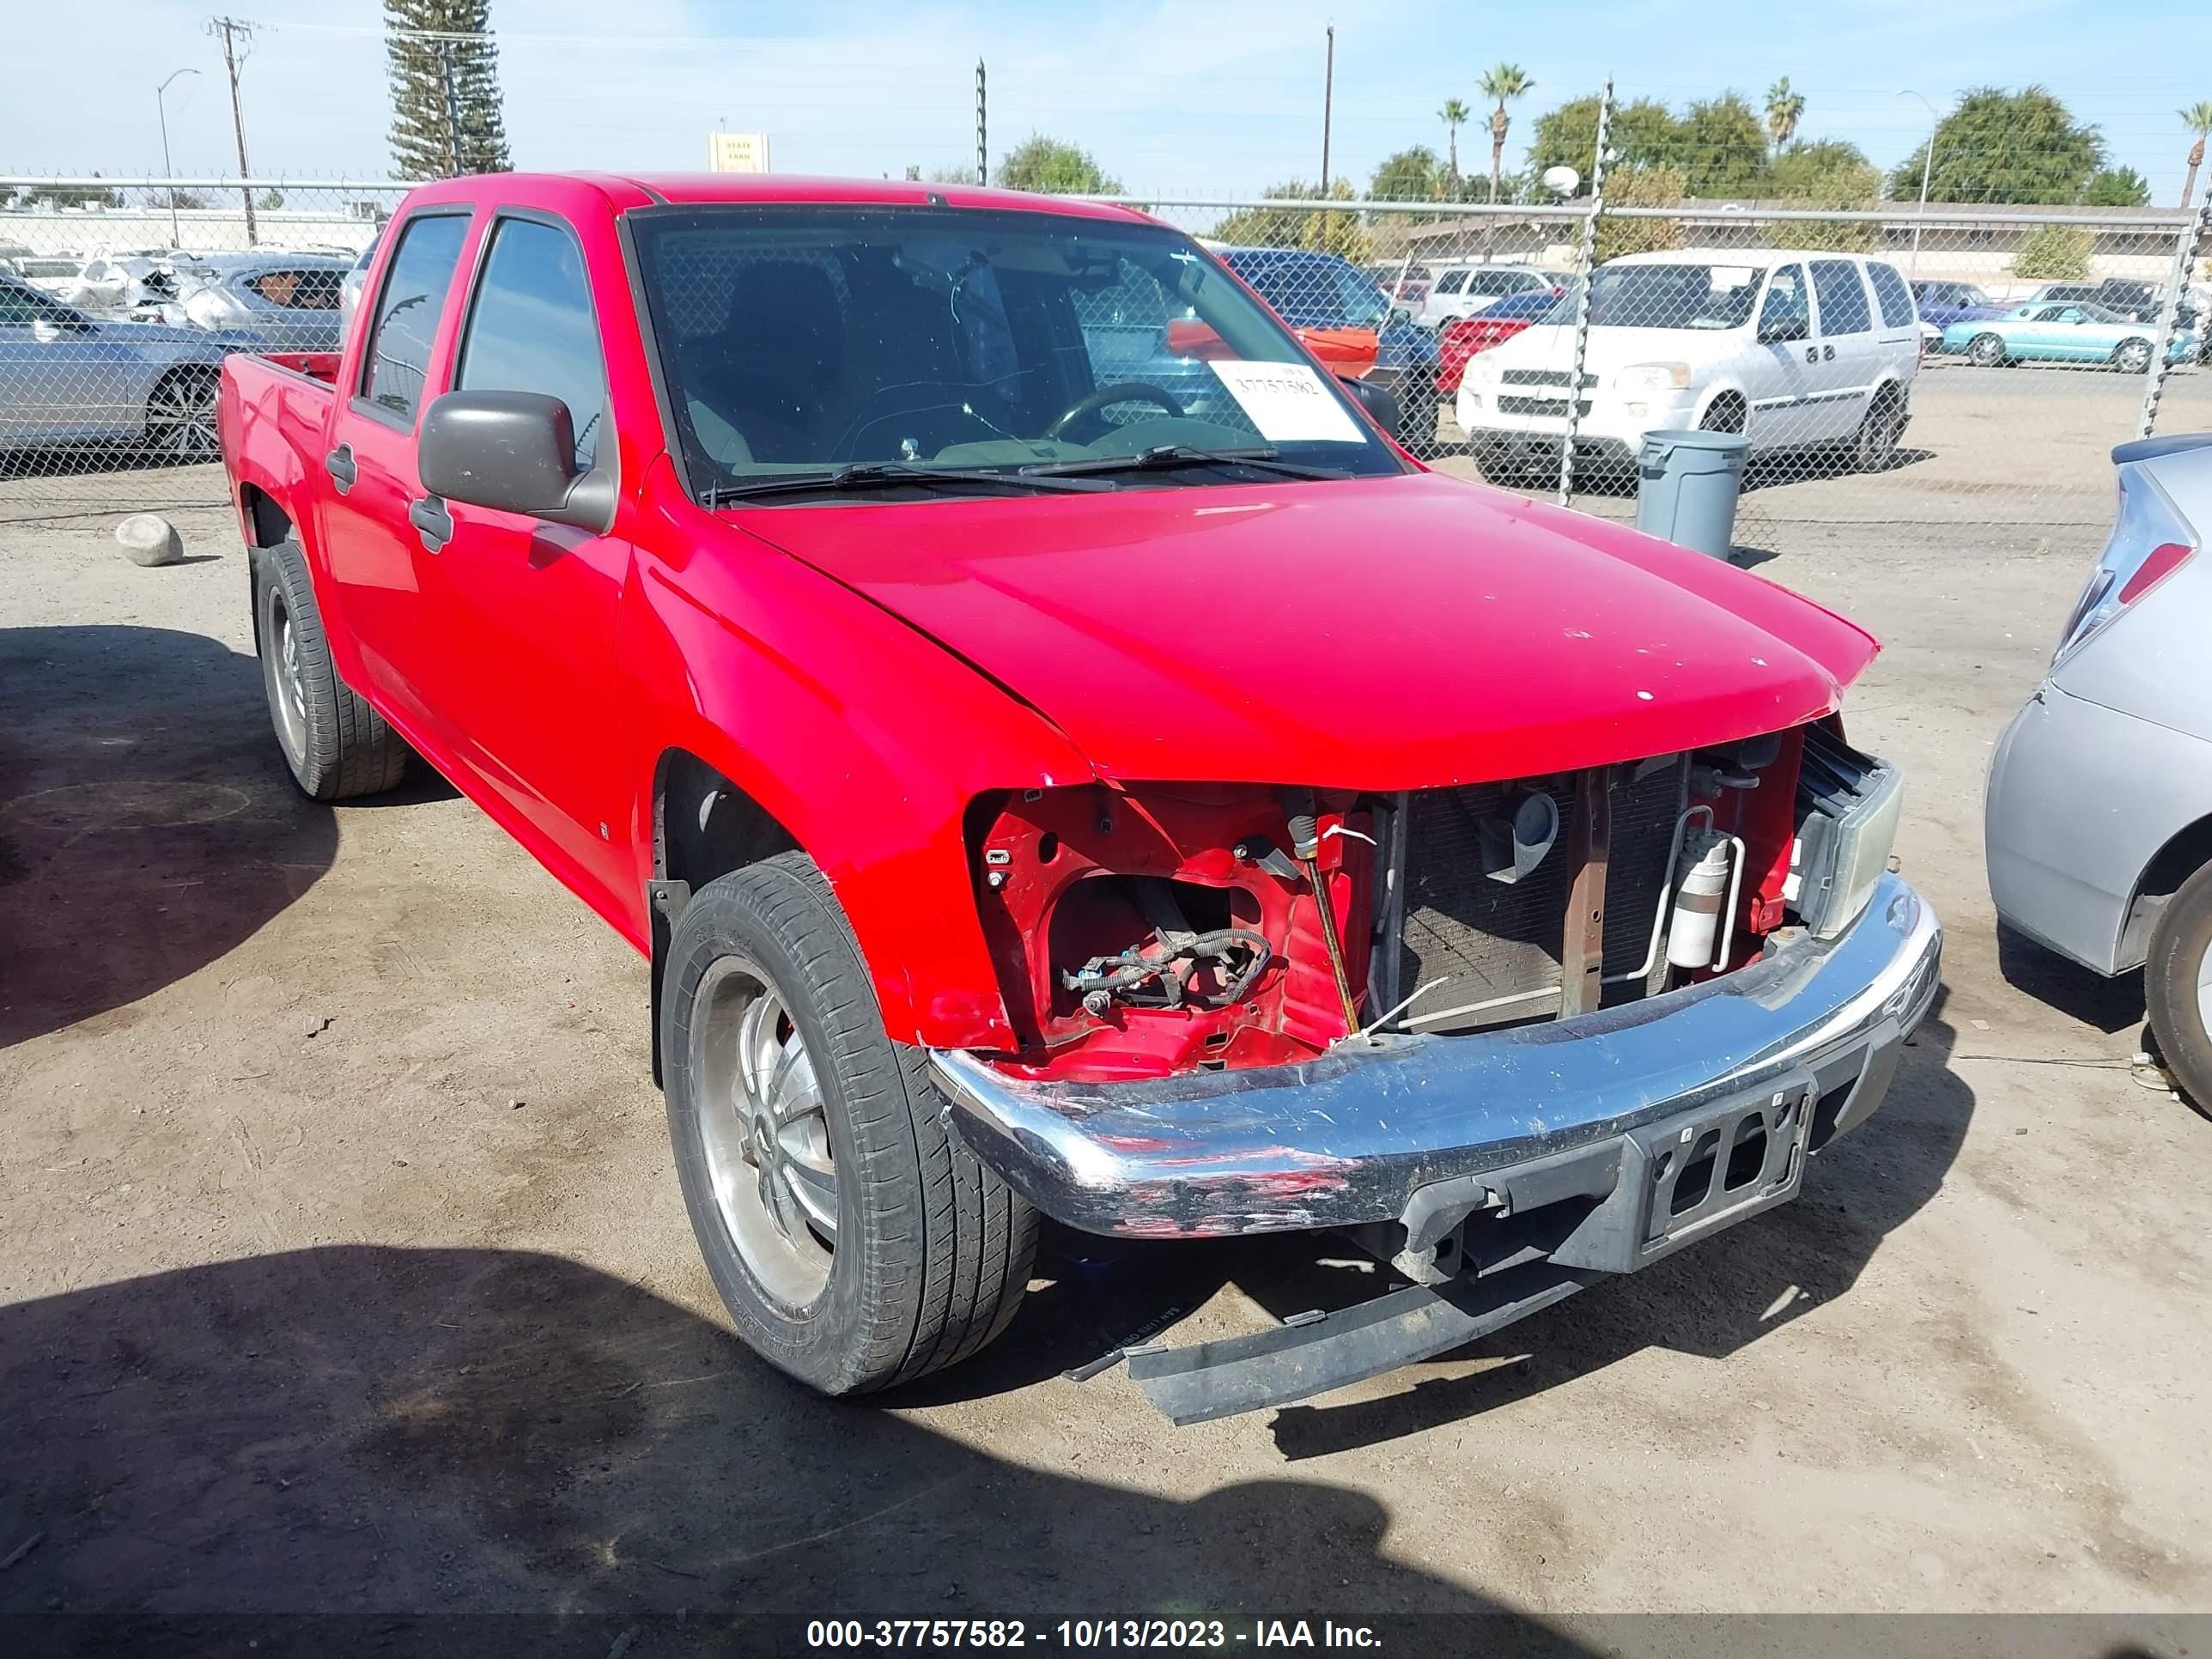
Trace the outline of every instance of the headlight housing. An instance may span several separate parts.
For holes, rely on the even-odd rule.
[[[1887,866],[1902,803],[1902,777],[1895,768],[1850,747],[1823,726],[1806,728],[1797,792],[1800,818],[1784,897],[1814,937],[1826,940],[1839,935],[1863,913]]]
[[[1682,362],[1656,362],[1632,366],[1619,372],[1613,381],[1614,389],[1626,392],[1652,392],[1687,389],[1691,381],[1691,366]]]
[[[1504,369],[1494,355],[1488,353],[1477,353],[1468,360],[1463,375],[1464,380],[1488,385],[1498,383]]]

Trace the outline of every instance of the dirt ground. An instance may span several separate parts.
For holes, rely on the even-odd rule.
[[[1450,1357],[1304,1407],[1176,1431],[1119,1370],[1078,1385],[1059,1373],[1171,1308],[1187,1340],[1311,1307],[1351,1269],[1309,1243],[1129,1249],[1062,1241],[1007,1337],[969,1367],[868,1405],[824,1403],[785,1382],[730,1339],[687,1231],[647,1059],[643,964],[468,804],[434,781],[335,811],[301,803],[282,775],[250,650],[244,558],[220,513],[179,514],[194,562],[151,572],[125,564],[99,523],[0,526],[0,1611],[548,1610],[626,1616],[679,1608],[1029,1617],[1170,1612],[2054,1610],[2165,1613],[2212,1607],[2212,1124],[2129,1079],[2140,1000],[1997,944],[1979,855],[1980,781],[1993,738],[2037,677],[2082,571],[2081,545],[1938,546],[1910,525],[1793,539],[1762,572],[1849,612],[1888,642],[1849,706],[1853,736],[1908,769],[1902,860],[1948,922],[1947,988],[1881,1112],[1816,1161],[1801,1200]]]

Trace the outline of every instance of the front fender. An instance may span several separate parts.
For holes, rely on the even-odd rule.
[[[645,557],[624,600],[623,648],[640,691],[629,768],[637,782],[631,836],[640,853],[639,888],[653,876],[653,783],[665,752],[683,748],[712,766],[777,819],[824,871],[852,927],[894,1039],[939,1048],[1012,1048],[1016,1042],[980,921],[963,819],[975,797],[988,790],[1051,787],[1092,777],[1089,763],[1049,722],[942,647],[849,590],[720,520],[697,514],[700,544],[679,565]]]

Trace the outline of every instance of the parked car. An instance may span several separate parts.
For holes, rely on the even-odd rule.
[[[1638,253],[1608,262],[1593,276],[1576,462],[1625,468],[1649,431],[1686,427],[1745,433],[1754,453],[1816,446],[1848,447],[1861,468],[1877,471],[1892,465],[1908,421],[1920,349],[1917,312],[1902,276],[1888,262],[1850,253],[1741,250]],[[1504,477],[1534,465],[1557,466],[1574,356],[1572,308],[1562,302],[1546,319],[1468,362],[1457,391],[1457,416],[1484,471]]]
[[[180,305],[185,316],[193,325],[210,330],[245,330],[258,335],[270,349],[323,353],[337,349],[341,289],[354,261],[341,256],[276,252],[210,271],[187,287]]]
[[[1990,300],[1979,287],[1971,283],[1924,280],[1911,283],[1911,288],[1921,320],[1932,325],[1938,332],[1955,323],[2001,317],[2012,308]]]
[[[135,443],[178,464],[216,459],[215,407],[220,364],[228,353],[252,342],[251,337],[90,317],[14,278],[0,277],[0,448],[38,448],[108,442]]]
[[[2103,975],[2143,972],[2149,1022],[2172,1073],[2197,1109],[2212,1116],[2212,656],[2203,647],[2212,626],[2212,565],[2200,556],[2212,514],[2212,433],[2146,440],[2115,448],[2120,501],[2115,526],[2063,626],[2045,678],[2000,739],[1989,775],[1984,827],[1990,885],[2000,918],[2023,935]]]
[[[1559,285],[1552,274],[1525,266],[1463,265],[1443,270],[1436,278],[1416,315],[1419,321],[1433,330],[1452,319],[1480,313],[1498,301],[1509,296],[1549,290]]]
[[[1979,367],[1996,367],[2027,362],[2104,364],[2126,374],[2143,374],[2154,355],[2154,329],[2150,325],[2131,322],[2095,304],[2076,303],[2031,303],[2002,318],[1957,323],[1943,331],[1945,351],[1963,354]],[[2197,343],[2193,333],[2178,327],[2168,343],[2167,362],[2182,362],[2194,356]]]
[[[1217,250],[1219,258],[1286,322],[1297,331],[1370,331],[1375,335],[1375,368],[1364,378],[1389,390],[1399,405],[1401,418],[1395,436],[1416,454],[1433,451],[1440,395],[1437,386],[1438,352],[1433,336],[1413,324],[1406,308],[1394,307],[1381,289],[1358,268],[1336,255],[1292,249],[1225,246]]]
[[[1040,1216],[1087,1232],[1164,1240],[1342,1228],[1404,1277],[1362,1309],[1133,1361],[1139,1379],[1178,1421],[1299,1399],[1449,1347],[1790,1199],[1831,1139],[1873,1112],[1936,988],[1941,931],[1928,905],[1887,868],[1899,775],[1844,741],[1838,702],[1877,649],[1864,632],[1779,586],[1606,522],[1509,500],[1407,460],[1370,418],[1388,394],[1327,374],[1285,325],[1188,236],[1126,208],[942,184],[592,175],[473,175],[419,187],[400,205],[342,354],[227,363],[220,413],[276,746],[304,793],[326,801],[392,788],[418,755],[447,775],[643,954],[678,1174],[709,1271],[740,1335],[779,1368],[841,1395],[910,1379],[965,1358],[1006,1328],[1026,1285]],[[1207,361],[1230,398],[1209,418],[1100,374],[1079,322],[1106,288],[1158,288],[1231,352]],[[1157,415],[1115,426],[1101,412],[1136,397]]]
[[[1430,267],[1418,262],[1403,260],[1378,262],[1362,267],[1395,304],[1404,307],[1418,319],[1423,301],[1429,292],[1432,276]]]
[[[1565,289],[1546,288],[1506,296],[1472,316],[1447,319],[1438,334],[1440,392],[1455,393],[1467,362],[1476,354],[1504,343],[1551,313],[1565,295]]]
[[[65,304],[88,311],[118,313],[157,306],[178,297],[178,276],[173,257],[165,251],[158,253],[135,252],[96,255],[84,261],[39,261],[48,269],[64,264],[75,267],[70,273],[34,279],[37,285]]]

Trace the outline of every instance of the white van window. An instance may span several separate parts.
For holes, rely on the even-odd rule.
[[[1436,283],[1436,292],[1445,295],[1458,294],[1464,286],[1468,273],[1463,269],[1449,270]]]
[[[1810,333],[1810,308],[1802,268],[1794,264],[1778,269],[1771,276],[1758,320],[1762,333],[1778,323],[1795,325],[1782,331],[1785,337],[1806,337]]]
[[[1711,331],[1731,330],[1749,322],[1759,273],[1751,266],[1693,264],[1613,265],[1596,271],[1590,284],[1589,321],[1594,325]]]
[[[1865,290],[1853,264],[1839,260],[1815,260],[1810,267],[1820,307],[1821,332],[1826,337],[1870,331],[1873,319]]]

